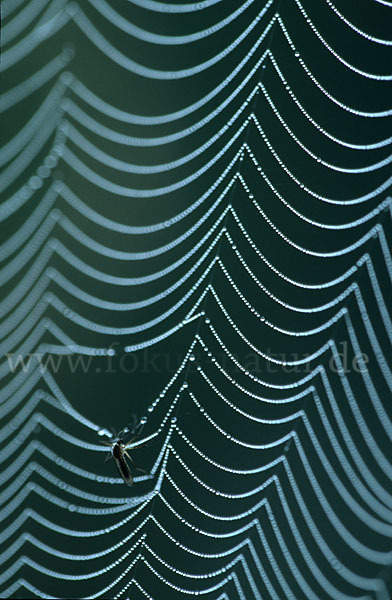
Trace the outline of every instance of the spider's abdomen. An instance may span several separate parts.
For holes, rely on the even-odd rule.
[[[123,444],[120,442],[116,442],[112,448],[112,454],[114,458],[118,460],[122,459],[123,455]]]

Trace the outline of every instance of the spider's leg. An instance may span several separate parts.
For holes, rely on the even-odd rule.
[[[133,413],[130,421],[128,425],[128,428],[131,433],[140,436],[140,435],[145,423],[143,422],[142,424],[141,419],[136,413]]]
[[[130,460],[131,464],[135,466],[135,464],[132,458],[128,453],[128,451],[127,453],[125,449],[124,451],[124,455],[126,455],[129,460]]]
[[[113,443],[106,441],[100,440],[100,444],[105,445],[103,446],[108,446],[112,448],[113,447]],[[112,453],[109,451],[106,457],[104,462],[106,463],[107,462],[112,458]]]
[[[139,436],[135,435],[124,445],[124,449],[129,448],[131,446],[132,442],[136,441],[134,440]]]
[[[137,420],[136,415],[137,414],[133,413],[130,421],[128,425],[128,428],[131,433],[135,433],[136,423]]]
[[[143,423],[141,419],[140,419],[139,423],[136,428],[138,435],[141,436],[143,430],[146,423],[146,421],[143,421]]]
[[[145,444],[139,444],[135,446],[132,447],[132,449],[137,449],[145,447],[149,444],[147,443]],[[130,448],[131,444],[134,440],[133,438],[125,445],[124,449]]]
[[[118,438],[122,438],[129,433],[130,430],[128,425],[122,429],[122,430],[118,432],[117,437]]]

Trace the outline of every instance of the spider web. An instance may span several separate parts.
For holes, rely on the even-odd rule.
[[[213,599],[389,599],[392,558],[391,287],[391,80],[390,3],[297,0],[235,3],[219,0],[174,5],[150,0],[69,2],[65,0],[3,0],[3,146],[0,182],[2,316],[1,407],[1,597],[186,599],[197,595]],[[136,414],[144,427],[132,457],[145,474],[135,473],[135,486],[126,489],[112,465],[103,462],[111,427],[122,429]]]

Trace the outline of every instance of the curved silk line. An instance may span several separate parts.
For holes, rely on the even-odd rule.
[[[229,24],[233,21],[249,7],[256,0],[247,0],[235,11],[221,21],[207,28],[196,33],[181,36],[165,35],[156,34],[141,28],[128,21],[118,13],[104,0],[88,0],[95,10],[99,11],[110,23],[128,35],[132,36],[140,40],[155,44],[166,45],[181,45],[201,40],[215,33]]]
[[[196,75],[213,66],[219,62],[232,52],[253,30],[258,24],[261,18],[267,11],[274,2],[274,0],[268,0],[266,5],[259,14],[245,30],[230,44],[223,50],[213,57],[194,67],[174,71],[154,69],[144,66],[129,58],[115,48],[106,39],[91,22],[80,8],[77,11],[73,16],[74,22],[86,36],[98,49],[123,68],[140,76],[153,79],[162,80],[177,80]]]

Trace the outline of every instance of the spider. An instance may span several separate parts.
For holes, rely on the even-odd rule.
[[[105,462],[112,457],[122,478],[126,485],[132,486],[134,481],[131,470],[125,458],[127,458],[136,469],[145,473],[145,471],[136,467],[134,462],[127,450],[136,447],[143,447],[139,444],[135,444],[133,443],[138,436],[140,432],[136,434],[126,443],[119,436],[130,429],[125,428],[119,435],[116,440],[112,442],[106,441],[101,441],[100,443],[111,448],[111,452]]]

